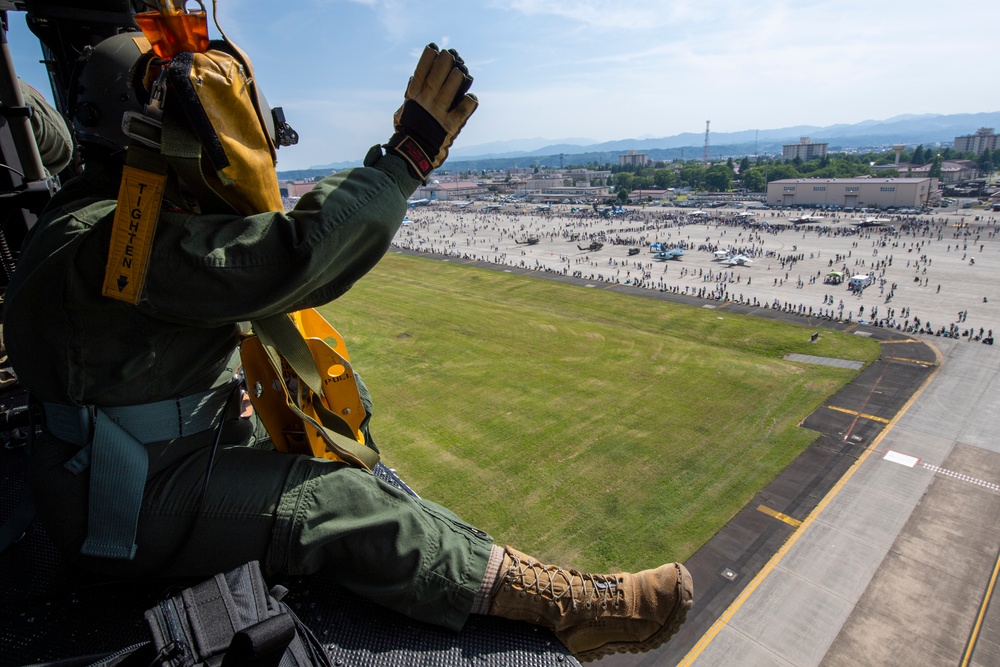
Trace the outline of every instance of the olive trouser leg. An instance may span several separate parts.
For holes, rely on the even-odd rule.
[[[457,630],[463,625],[483,580],[493,540],[436,503],[415,498],[361,470],[338,463],[239,446],[222,446],[215,459],[209,487],[196,522],[213,433],[208,433],[149,446],[150,466],[139,523],[136,558],[131,561],[109,560],[81,556],[78,551],[86,533],[88,473],[74,474],[62,467],[78,450],[77,446],[43,435],[33,451],[32,489],[39,515],[58,546],[82,568],[113,576],[208,576],[251,560],[259,560],[267,574],[305,574],[319,571],[356,593],[406,615]]]
[[[323,569],[339,583],[365,597],[407,615],[457,630],[462,627],[482,582],[493,543],[487,534],[469,525],[447,509],[430,501],[417,499],[361,470],[342,464],[300,456],[291,472],[279,505],[267,570],[298,573]]]

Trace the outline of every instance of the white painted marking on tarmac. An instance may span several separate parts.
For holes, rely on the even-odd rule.
[[[808,355],[796,354],[788,354],[783,358],[787,360],[805,363],[824,365],[859,370],[865,365],[857,361]]]
[[[891,450],[887,450],[883,458],[888,461],[903,465],[912,468],[918,466],[922,468],[944,476],[971,484],[994,491],[1000,492],[1000,484],[986,481],[964,474],[942,468],[937,466],[922,462],[918,457],[915,457]]]
[[[1000,484],[998,484],[975,478],[971,476],[959,473],[928,464],[924,463],[922,467],[939,474],[995,491],[1000,492]]]
[[[912,468],[920,462],[919,458],[903,454],[892,450],[888,450],[884,457],[885,460],[900,464]]]

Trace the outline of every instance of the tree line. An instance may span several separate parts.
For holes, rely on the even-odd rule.
[[[607,184],[614,189],[623,201],[634,190],[691,188],[697,190],[719,192],[742,190],[750,192],[765,192],[767,183],[775,180],[802,178],[849,178],[875,175],[872,165],[885,165],[895,163],[896,155],[894,151],[852,154],[832,153],[817,159],[805,161],[798,157],[792,160],[769,157],[743,157],[737,165],[731,157],[726,161],[705,165],[698,161],[656,162],[644,166],[590,163],[574,167],[610,171],[611,175]],[[970,153],[959,153],[948,147],[940,150],[924,149],[922,145],[911,151],[904,151],[899,158],[901,163],[916,165],[931,164],[930,176],[941,177],[941,163],[946,160],[963,159],[975,160],[981,173],[988,174],[1000,168],[1000,150],[986,150],[978,157]],[[880,176],[907,176],[906,169],[879,171]]]

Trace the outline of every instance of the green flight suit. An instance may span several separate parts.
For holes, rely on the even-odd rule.
[[[191,214],[168,188],[153,245],[147,283],[137,306],[106,298],[101,293],[120,172],[95,161],[85,175],[66,184],[30,233],[5,298],[4,329],[12,367],[36,400],[49,404],[111,408],[190,396],[230,382],[240,322],[324,304],[338,297],[375,265],[388,248],[417,184],[401,159],[371,151],[364,166],[323,179],[288,212],[248,216]],[[484,576],[493,540],[439,505],[412,497],[366,473],[342,464],[246,446],[254,430],[247,420],[229,415],[204,500],[199,499],[216,430],[147,444],[149,463],[132,560],[109,560],[79,554],[88,526],[89,470],[66,469],[82,446],[44,433],[33,448],[31,486],[41,520],[62,551],[81,568],[119,575],[177,574],[206,576],[257,558],[268,573],[299,574],[323,570],[348,588],[397,611],[458,630],[465,621]]]
[[[30,125],[44,167],[51,174],[59,174],[72,160],[73,144],[71,131],[63,118],[43,97],[39,92],[19,79],[18,82],[25,104],[31,107]]]

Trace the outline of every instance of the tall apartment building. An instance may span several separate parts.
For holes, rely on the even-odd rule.
[[[1000,135],[995,134],[994,128],[981,127],[975,134],[956,137],[954,140],[954,150],[958,152],[972,152],[979,156],[987,149],[992,151],[997,150],[1000,145]]]
[[[821,158],[827,155],[828,149],[828,143],[813,143],[809,137],[801,137],[799,144],[783,145],[782,158],[785,160],[793,160],[797,157],[804,161]]]
[[[638,166],[645,166],[649,164],[649,159],[648,154],[641,153],[631,150],[624,154],[619,156],[619,165]]]

